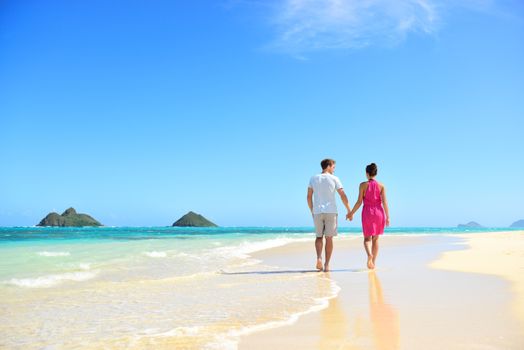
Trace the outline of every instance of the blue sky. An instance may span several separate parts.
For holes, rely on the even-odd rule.
[[[311,226],[305,197],[310,176],[320,171],[319,161],[327,156],[337,160],[337,171],[353,206],[366,163],[377,162],[380,179],[388,188],[392,226],[451,226],[472,220],[488,226],[506,226],[524,217],[524,156],[524,7],[520,1],[375,0],[370,2],[294,0],[259,1],[3,1],[0,10],[0,226],[34,225],[51,210],[61,212],[71,205],[109,225],[169,225],[191,209],[224,226]],[[359,219],[342,225],[359,226]]]

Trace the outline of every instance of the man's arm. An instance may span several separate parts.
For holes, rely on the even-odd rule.
[[[310,187],[308,187],[307,200],[308,205],[311,212],[313,215],[313,189]]]
[[[348,198],[347,197],[345,193],[343,188],[341,188],[336,191],[339,193],[339,194],[343,203],[346,208],[348,214],[345,216],[348,216],[351,211],[349,204]]]

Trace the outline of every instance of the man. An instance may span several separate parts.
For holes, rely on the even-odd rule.
[[[321,161],[322,173],[311,178],[309,184],[307,198],[308,205],[313,217],[316,234],[315,244],[317,256],[316,268],[321,271],[329,271],[329,264],[333,249],[333,237],[337,235],[337,219],[338,215],[336,203],[335,192],[339,194],[343,203],[347,210],[347,217],[349,217],[350,209],[349,202],[339,178],[333,175],[335,170],[335,161],[331,159],[325,159]],[[325,263],[323,269],[322,259],[323,238],[324,236],[326,241],[325,250]]]

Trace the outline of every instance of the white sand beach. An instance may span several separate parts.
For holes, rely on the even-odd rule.
[[[361,240],[347,237],[337,239],[332,264],[332,271],[326,274],[335,281],[341,289],[337,297],[330,300],[326,309],[301,317],[295,324],[249,335],[241,340],[239,349],[287,349],[291,348],[310,349],[522,349],[524,345],[524,315],[523,311],[524,293],[524,231],[441,236],[385,236],[381,238],[381,248],[376,271],[368,272],[365,268],[365,260]],[[294,244],[259,253],[259,258],[291,270],[314,264],[313,242]]]

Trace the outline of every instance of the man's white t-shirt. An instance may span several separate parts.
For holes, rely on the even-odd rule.
[[[309,187],[313,189],[313,214],[330,213],[337,214],[336,198],[335,194],[339,189],[343,188],[342,184],[338,177],[328,173],[321,173],[310,178]]]

